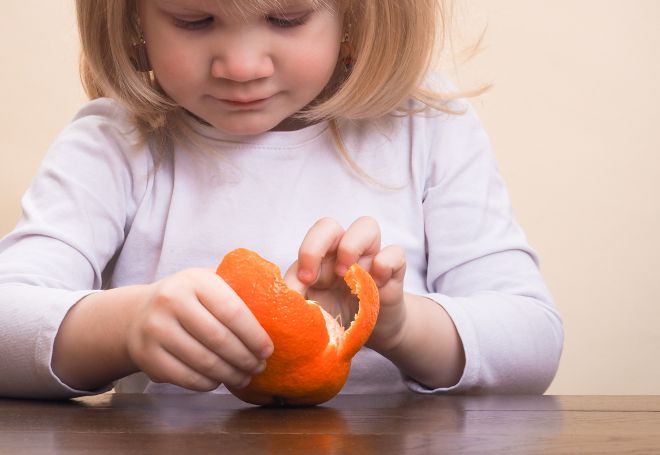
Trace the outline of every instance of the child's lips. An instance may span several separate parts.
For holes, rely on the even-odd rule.
[[[240,100],[236,100],[226,99],[222,101],[224,101],[230,104],[240,106],[247,106],[251,105],[256,104],[265,100],[267,98],[260,98],[262,99],[257,99],[246,101]]]
[[[266,96],[268,97],[258,98],[245,99],[237,98],[215,98],[219,101],[225,104],[233,107],[242,108],[248,108],[257,107],[263,104],[269,100],[273,96]]]

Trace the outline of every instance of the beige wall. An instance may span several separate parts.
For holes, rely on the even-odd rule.
[[[56,1],[24,0],[3,0],[0,31],[0,139],[0,233],[3,235],[14,226],[18,214],[20,197],[27,187],[43,154],[58,132],[63,128],[85,99],[77,74],[77,38],[72,0]]]
[[[576,394],[660,394],[660,149],[660,3],[656,0],[462,0],[461,21],[472,25],[463,29],[467,39],[488,25],[482,52],[457,73],[463,83],[494,82],[494,89],[474,102],[491,137],[511,193],[516,213],[542,260],[542,268],[565,320],[566,344],[560,370],[549,393]],[[0,109],[0,233],[10,231],[18,215],[19,200],[47,147],[84,99],[76,73],[76,36],[71,1],[4,0],[0,33],[2,102]]]
[[[660,158],[660,3],[656,0],[469,0],[472,24],[488,25],[483,52],[464,70],[466,79],[481,78],[495,83],[493,90],[476,103],[494,146],[511,193],[516,213],[541,257],[542,269],[564,318],[566,334],[565,347],[560,369],[549,393],[604,394],[660,394]]]

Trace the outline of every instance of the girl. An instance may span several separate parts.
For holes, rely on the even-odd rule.
[[[357,356],[343,393],[396,392],[410,389],[422,393],[541,393],[550,385],[559,360],[563,336],[561,322],[537,268],[535,257],[511,214],[508,197],[483,131],[469,106],[427,75],[438,23],[442,24],[446,7],[440,0],[77,0],[82,50],[82,79],[91,99],[51,147],[23,203],[23,218],[0,245],[0,395],[20,397],[66,397],[103,392],[114,386],[118,392],[225,391],[223,384],[241,387],[264,368],[274,348],[267,334],[233,291],[213,271],[225,253],[239,246],[253,249],[285,270],[288,283],[347,319],[352,313],[335,290],[346,268],[356,260],[369,269],[380,289],[381,313],[368,345]]]

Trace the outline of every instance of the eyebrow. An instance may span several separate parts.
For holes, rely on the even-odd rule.
[[[226,0],[221,3],[229,4],[238,11],[245,12],[252,12],[277,11],[302,8],[302,9],[311,8],[318,9],[329,6],[333,2],[329,2],[326,0]],[[216,3],[220,3],[220,0],[216,0]]]
[[[244,17],[261,15],[286,14],[292,11],[297,11],[309,9],[320,10],[325,8],[332,9],[336,7],[338,1],[332,0],[154,0],[161,8],[178,10],[182,13],[202,13],[211,15]]]

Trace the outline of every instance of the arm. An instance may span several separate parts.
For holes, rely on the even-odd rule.
[[[427,297],[433,300],[449,314],[457,329],[465,351],[466,365],[460,381],[450,389],[437,389],[438,392],[499,393],[541,393],[549,386],[556,372],[562,348],[563,333],[561,320],[539,270],[537,260],[513,214],[509,197],[486,135],[478,119],[468,106],[466,114],[441,120],[428,119],[428,132],[423,147],[427,149],[424,170],[419,173],[426,176],[422,199],[427,252]],[[414,390],[425,392],[431,391],[412,384]]]
[[[529,255],[516,251],[493,254],[469,262],[445,274],[443,285],[452,293],[457,292],[453,284],[467,280],[473,283],[471,294],[464,290],[456,298],[434,292],[425,296],[404,294],[405,254],[401,248],[392,245],[380,250],[380,234],[376,221],[365,216],[357,220],[346,231],[332,219],[320,219],[308,232],[300,248],[298,261],[290,268],[285,277],[288,283],[311,299],[318,301],[333,315],[341,315],[342,320],[350,320],[355,311],[338,282],[347,268],[356,261],[369,270],[379,289],[381,308],[377,323],[367,345],[392,361],[410,379],[409,386],[419,392],[446,391],[516,393],[540,393],[547,387],[554,374],[561,345],[561,331],[557,334],[557,319],[542,294],[535,298],[532,294],[538,275]]]
[[[52,366],[53,371],[66,385],[79,390],[94,390],[99,389],[114,381],[137,371],[137,367],[131,360],[126,343],[127,327],[131,316],[133,303],[144,299],[145,286],[132,286],[91,294],[83,298],[70,309],[60,325],[53,347]]]
[[[239,385],[261,366],[271,347],[266,334],[219,277],[209,270],[186,270],[154,283],[102,291],[104,271],[121,248],[139,201],[149,200],[147,180],[155,174],[148,150],[136,150],[125,133],[129,126],[117,127],[117,106],[98,101],[90,104],[81,116],[58,139],[49,152],[23,201],[23,215],[18,225],[0,244],[0,396],[39,398],[60,398],[103,392],[111,387],[111,381],[137,370],[143,370],[156,381],[165,381],[199,390],[207,390],[221,381]]]
[[[476,117],[470,112],[460,116],[421,116],[415,120],[411,183],[407,191],[416,197],[421,205],[426,253],[426,291],[416,288],[417,296],[394,292],[381,302],[381,317],[368,345],[391,359],[410,379],[408,386],[421,393],[540,393],[548,387],[556,371],[562,347],[563,333],[560,319],[540,274],[536,260],[512,214],[506,190],[491,153],[488,141]],[[354,260],[377,265],[379,256],[391,247],[381,250],[379,234],[369,234],[361,242],[348,241],[350,228],[346,232],[335,223],[322,222],[328,227],[313,226],[302,244],[298,259],[299,281],[316,292],[326,287],[337,257],[347,266]],[[384,284],[389,279],[393,287],[402,286],[400,276],[384,273],[379,282],[381,295],[385,295]],[[384,316],[391,301],[392,327],[385,332]],[[409,229],[403,221],[400,225],[388,225],[387,230]],[[388,269],[401,270],[402,264],[393,262]],[[378,332],[390,334],[389,346],[386,335],[378,339]]]
[[[154,382],[167,382],[198,391],[211,391],[224,382],[237,388],[248,384],[252,375],[264,370],[266,359],[272,351],[272,345],[266,333],[240,299],[211,269],[188,269],[149,285],[128,286],[89,295],[71,309],[62,323],[55,341],[52,365],[54,371],[62,381],[72,387],[83,390],[92,390],[136,371],[144,371]]]
[[[112,384],[104,384],[103,390],[76,390],[61,382],[51,369],[53,343],[61,322],[71,307],[86,296],[101,288],[103,270],[122,245],[126,225],[133,209],[132,202],[140,190],[134,186],[133,171],[148,173],[148,163],[143,154],[136,153],[133,157],[124,156],[122,136],[116,133],[113,116],[117,114],[107,103],[95,102],[85,107],[71,125],[60,134],[47,153],[31,185],[22,200],[22,215],[16,227],[0,243],[0,335],[3,339],[0,345],[0,396],[59,398],[105,391]]]
[[[371,347],[394,363],[404,374],[430,389],[447,388],[457,384],[463,373],[465,365],[465,355],[461,339],[451,318],[441,305],[426,297],[409,294],[405,294],[402,308],[406,315],[403,319],[407,322],[396,339],[379,346],[370,343]]]

